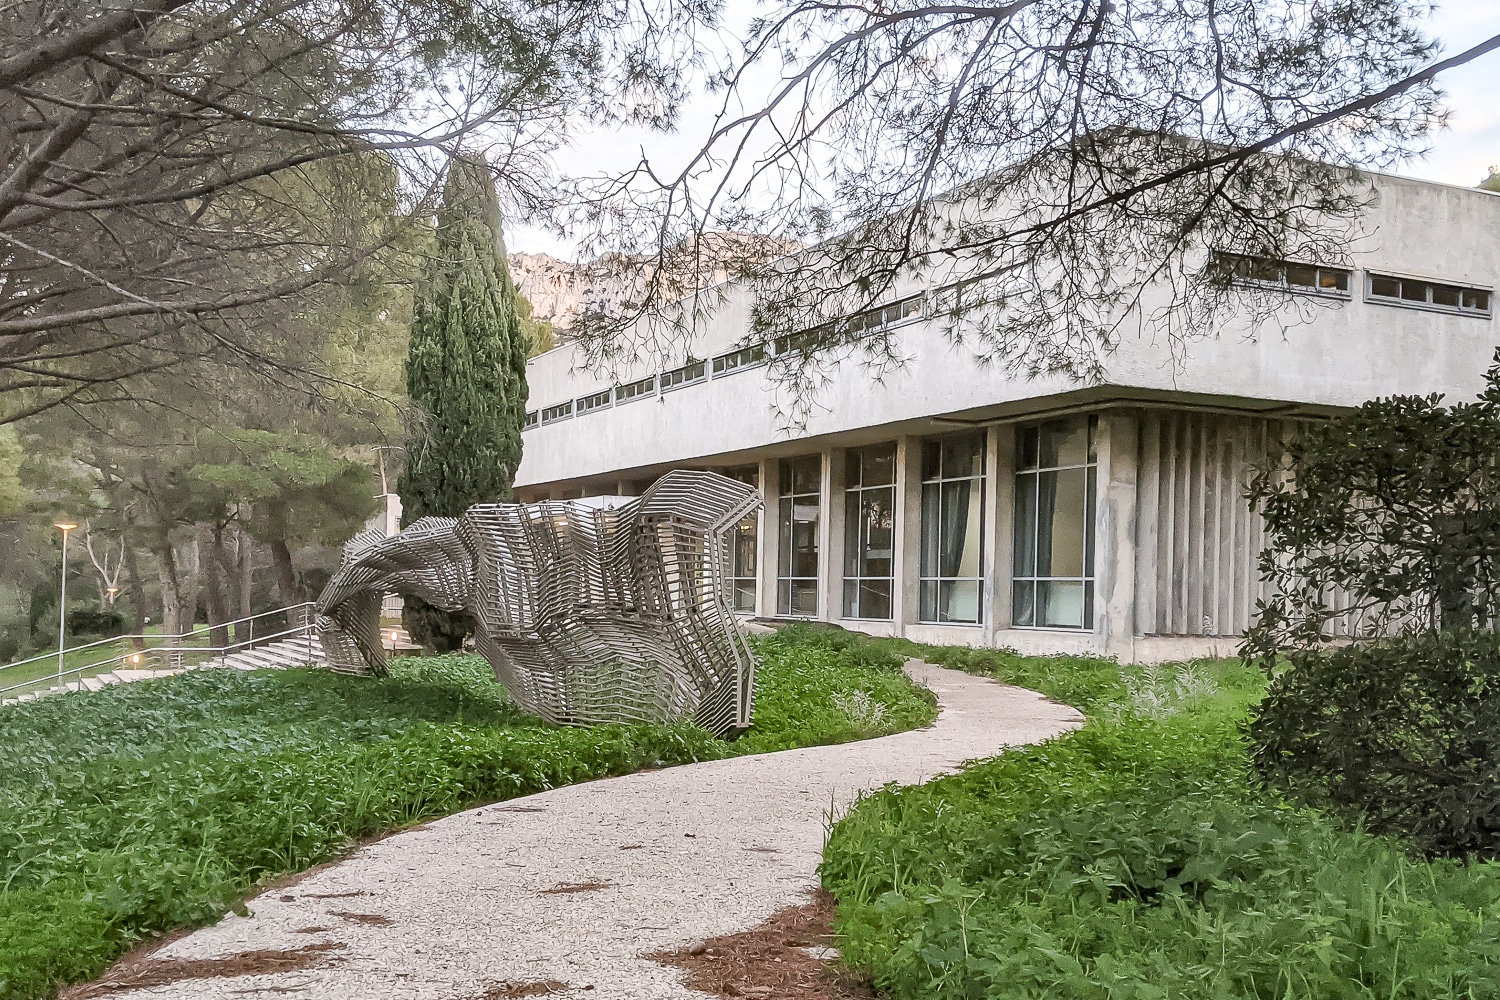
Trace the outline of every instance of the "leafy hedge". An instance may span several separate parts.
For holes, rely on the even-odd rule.
[[[997,1000],[1164,1000],[1168,998],[1452,998],[1500,994],[1500,870],[1415,859],[1398,842],[1344,829],[1329,818],[1265,794],[1250,772],[1243,728],[1260,691],[1257,674],[1235,663],[1201,664],[1182,670],[1124,669],[1107,660],[1047,659],[965,651],[948,655],[948,663],[1053,692],[1070,689],[1091,715],[1084,729],[1035,747],[1017,750],[920,787],[884,790],[863,800],[832,832],[821,872],[838,899],[844,957],[898,1000],[957,997]]]
[[[1420,849],[1431,854],[1494,858],[1500,851],[1500,640],[1492,633],[1457,631],[1411,635],[1336,648],[1289,652],[1287,667],[1276,675],[1251,724],[1252,756],[1262,776],[1302,800],[1332,809],[1375,832],[1405,836]]]
[[[0,711],[0,996],[33,999],[51,995],[59,984],[93,977],[136,939],[173,928],[213,921],[264,879],[332,859],[367,837],[472,806],[605,775],[758,751],[836,742],[932,722],[934,699],[899,673],[900,659],[839,636],[806,630],[765,640],[757,723],[737,744],[720,741],[692,725],[556,729],[526,717],[506,700],[481,659],[460,656],[398,661],[390,679],[376,682],[317,671],[208,671],[43,700]]]

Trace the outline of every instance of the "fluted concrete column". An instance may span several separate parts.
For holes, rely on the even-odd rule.
[[[1132,411],[1111,411],[1100,415],[1097,443],[1097,491],[1095,561],[1095,632],[1106,654],[1116,654],[1124,663],[1133,660],[1135,624],[1135,590],[1137,547],[1137,496],[1139,417]]]

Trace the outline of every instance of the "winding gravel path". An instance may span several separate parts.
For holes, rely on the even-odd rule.
[[[282,1000],[387,1000],[391,998],[478,999],[497,984],[552,980],[570,984],[562,1000],[692,1000],[703,996],[680,985],[679,972],[638,956],[752,928],[783,907],[798,904],[814,886],[829,812],[842,813],[859,792],[891,782],[912,784],[1018,744],[1039,741],[1081,724],[1083,716],[1038,694],[912,660],[906,670],[936,693],[942,710],[935,727],[863,742],[708,762],[590,782],[464,812],[373,844],[292,886],[251,900],[249,917],[230,916],[157,952],[157,958],[209,959],[257,949],[295,949],[325,942],[340,945],[326,965],[297,972],[186,981],[112,996],[189,998],[276,997]]]

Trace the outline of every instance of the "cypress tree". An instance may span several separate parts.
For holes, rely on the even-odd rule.
[[[425,264],[417,286],[406,372],[409,399],[422,418],[407,442],[404,469],[398,484],[405,525],[427,515],[457,516],[476,503],[508,500],[522,453],[521,433],[528,391],[524,372],[529,347],[517,313],[515,289],[508,269],[498,202],[489,170],[482,161],[460,156],[451,162],[437,219],[434,251]],[[473,626],[464,615],[446,613],[408,597],[402,621],[414,640],[443,653],[458,648]]]

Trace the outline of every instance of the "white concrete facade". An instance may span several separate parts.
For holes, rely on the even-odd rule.
[[[870,632],[945,643],[1013,646],[1025,652],[1097,652],[1136,662],[1233,652],[1254,608],[1260,527],[1242,499],[1245,476],[1294,420],[1332,414],[1378,396],[1440,392],[1459,400],[1477,392],[1498,342],[1493,291],[1500,282],[1500,194],[1393,178],[1377,178],[1378,198],[1355,241],[1348,296],[1287,293],[1287,322],[1234,321],[1173,351],[1151,328],[1123,340],[1108,358],[1103,382],[1081,388],[1059,379],[1013,380],[981,367],[920,310],[903,320],[898,336],[907,364],[876,384],[854,362],[836,369],[803,428],[789,435],[778,416],[776,391],[762,366],[715,373],[713,359],[746,345],[749,305],[735,294],[682,352],[706,360],[702,379],[627,397],[612,388],[656,373],[622,372],[614,379],[579,370],[567,346],[532,360],[527,371],[538,424],[528,428],[516,492],[523,499],[631,492],[670,468],[755,469],[767,504],[759,529],[754,613],[768,618],[787,613],[777,588],[785,547],[778,506],[783,459],[818,455],[817,618]],[[876,445],[894,450],[894,482],[870,518],[891,522],[891,544],[854,542],[891,581],[888,599],[875,593],[882,620],[845,618],[846,494],[850,449]],[[1022,568],[1033,543],[1053,546],[1053,562],[1079,556],[1063,531],[1040,524],[1085,509],[1084,550],[1093,554],[1085,582],[1042,581],[1030,592]],[[982,489],[928,482],[924,505],[923,446],[954,435],[977,435],[983,450]],[[1041,424],[1054,437],[1092,422],[1093,458],[1060,471],[1018,459],[1016,445]],[[1085,625],[1066,628],[1020,626],[1026,609],[1011,606],[1045,582],[1051,612],[1074,614],[1085,600]],[[976,588],[933,567],[946,561],[972,574],[982,596],[974,623],[933,622],[932,594],[950,592],[967,613]],[[1460,309],[1410,299],[1423,286],[1434,299],[1467,289]],[[555,407],[592,398],[609,404],[558,419]],[[1036,516],[1018,490],[1040,490],[1049,514]],[[1082,500],[1069,494],[1091,475],[1094,486]],[[939,579],[923,585],[924,554]],[[918,283],[892,300],[923,295]],[[810,559],[806,532],[796,552]],[[957,504],[944,515],[941,496]]]

